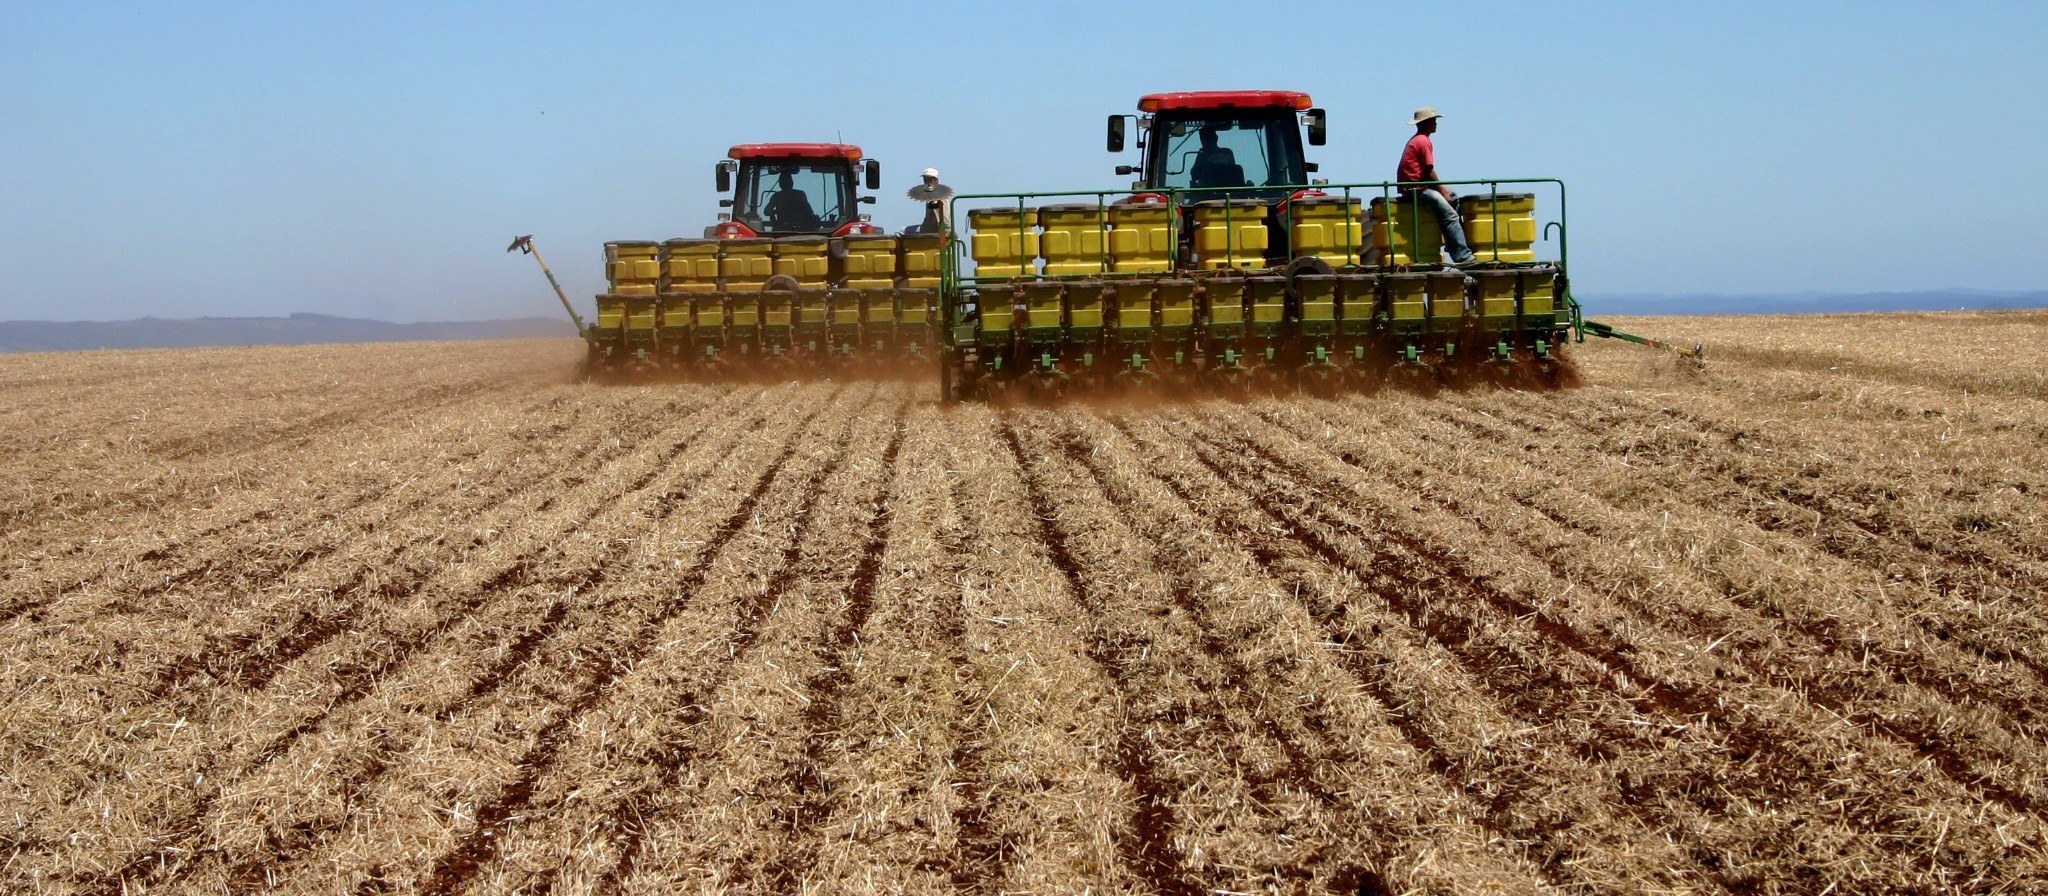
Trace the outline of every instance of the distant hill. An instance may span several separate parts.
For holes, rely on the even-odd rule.
[[[399,323],[298,312],[288,317],[166,319],[148,318],[124,321],[22,321],[0,322],[0,353],[142,348],[165,348],[527,338],[575,336],[574,328],[563,319],[534,317],[499,320]]]
[[[1915,292],[1838,294],[1820,293],[1797,293],[1746,295],[1712,294],[1578,294],[1578,298],[1588,314],[1659,315],[1781,314],[1961,310],[1995,310],[2048,307],[2048,291],[2002,292],[1972,290],[1939,290]]]

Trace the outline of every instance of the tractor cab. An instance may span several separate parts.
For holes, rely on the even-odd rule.
[[[1139,175],[1132,187],[1138,191],[1199,190],[1182,198],[1183,202],[1249,198],[1271,206],[1288,197],[1287,187],[1305,185],[1317,166],[1304,160],[1302,126],[1306,125],[1308,144],[1323,145],[1326,136],[1324,111],[1312,107],[1308,94],[1289,91],[1212,91],[1152,94],[1140,98],[1136,119],[1142,164],[1117,166],[1117,173]],[[1114,115],[1108,119],[1108,150],[1119,153],[1124,147],[1126,122],[1134,116]]]
[[[721,193],[737,191],[733,198],[719,200],[720,206],[731,210],[719,214],[719,224],[707,229],[707,237],[724,238],[817,235],[840,236],[878,231],[856,207],[875,198],[856,195],[856,166],[862,170],[867,190],[879,188],[879,162],[862,158],[861,148],[849,144],[736,144],[716,167],[717,187]]]

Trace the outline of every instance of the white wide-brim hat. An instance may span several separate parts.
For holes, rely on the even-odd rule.
[[[1419,124],[1425,121],[1443,117],[1431,107],[1423,107],[1416,110],[1411,120],[1411,125]]]

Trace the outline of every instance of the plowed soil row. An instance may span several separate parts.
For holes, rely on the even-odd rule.
[[[1637,322],[1635,327],[1720,348],[1704,370],[1626,345],[1576,345],[1577,389],[1022,407],[937,406],[926,382],[609,386],[571,381],[576,344],[540,342],[18,356],[0,359],[0,454],[17,472],[0,493],[0,890],[34,893],[1313,892],[2029,892],[2048,873],[2048,506],[2045,312]]]

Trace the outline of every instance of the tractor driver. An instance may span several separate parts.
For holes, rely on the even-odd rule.
[[[793,174],[786,170],[778,175],[778,189],[769,200],[764,209],[764,215],[775,230],[792,231],[812,231],[821,230],[822,226],[811,206],[805,193],[793,187]]]
[[[1417,131],[1404,148],[1397,170],[1397,179],[1402,200],[1430,208],[1439,220],[1444,247],[1450,251],[1453,265],[1472,264],[1476,259],[1467,243],[1460,217],[1453,203],[1454,193],[1445,185],[1424,186],[1421,182],[1441,180],[1434,166],[1432,135],[1437,131],[1437,122],[1441,117],[1431,106],[1417,109],[1411,120]]]
[[[1235,163],[1233,151],[1217,146],[1218,135],[1215,126],[1201,128],[1199,132],[1200,146],[1189,172],[1190,186],[1195,188],[1241,186],[1246,186],[1242,168]]]

